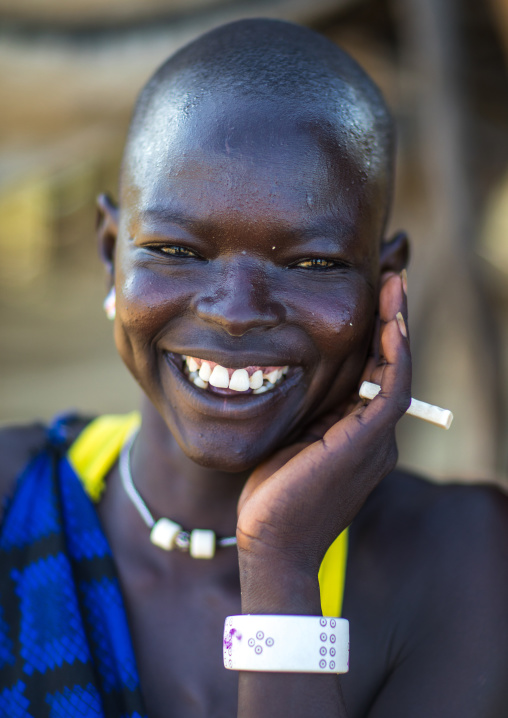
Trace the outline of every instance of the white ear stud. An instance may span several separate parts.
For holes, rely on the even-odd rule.
[[[114,286],[110,290],[103,303],[103,308],[106,314],[107,318],[111,321],[115,320],[116,314],[116,291]]]

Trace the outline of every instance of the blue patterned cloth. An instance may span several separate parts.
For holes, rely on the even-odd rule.
[[[0,718],[146,718],[125,610],[112,555],[94,507],[66,458],[66,426],[64,420],[59,420],[49,429],[47,446],[29,464],[20,478],[14,496],[7,507],[0,531]]]

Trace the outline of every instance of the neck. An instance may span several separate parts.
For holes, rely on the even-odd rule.
[[[131,450],[131,470],[134,483],[156,520],[164,516],[178,522],[187,530],[198,528],[212,529],[220,536],[234,536],[236,531],[236,513],[238,500],[248,474],[232,474],[203,467],[188,458],[181,449],[164,422],[151,403],[145,398],[142,413],[142,426]]]

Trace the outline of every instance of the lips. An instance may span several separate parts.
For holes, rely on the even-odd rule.
[[[240,368],[229,368],[212,361],[190,356],[183,356],[183,373],[194,385],[203,390],[223,395],[248,394],[260,394],[271,391],[284,380],[289,370],[289,366],[269,366],[251,365]]]
[[[227,388],[214,387],[208,382],[205,389],[198,386],[191,380],[186,360],[192,354],[183,352],[179,353],[165,349],[163,352],[166,364],[170,370],[168,390],[173,396],[183,402],[180,409],[183,415],[190,411],[189,417],[195,412],[210,419],[241,421],[254,420],[261,416],[266,417],[266,412],[278,412],[281,403],[287,405],[290,416],[294,416],[300,401],[308,386],[302,366],[291,364],[286,374],[268,390],[258,395],[254,394],[254,390],[238,391]],[[197,357],[198,351],[193,352],[195,360],[200,359],[200,366],[204,360],[213,368],[217,359],[221,366],[228,369],[228,376],[241,367],[253,373],[251,368],[271,368],[276,365],[281,368],[285,368],[278,356],[269,357],[258,353],[228,352],[218,351],[213,354],[209,350],[203,351],[203,356]],[[228,368],[231,363],[234,368]],[[263,362],[266,357],[269,361]]]

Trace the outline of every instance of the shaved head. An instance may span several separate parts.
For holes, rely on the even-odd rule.
[[[393,180],[394,135],[393,122],[379,89],[353,59],[329,40],[307,28],[278,20],[252,19],[227,24],[199,37],[172,56],[160,67],[142,90],[135,106],[127,141],[122,174],[146,182],[154,162],[160,163],[162,155],[170,166],[172,153],[166,152],[164,142],[181,127],[183,121],[199,114],[210,119],[210,134],[202,139],[212,150],[217,139],[217,127],[228,125],[226,144],[245,148],[261,123],[266,123],[266,137],[274,136],[270,128],[292,126],[297,132],[306,133],[325,151],[337,158],[351,158],[355,166],[355,179],[351,183],[370,184],[374,187],[383,230],[390,203]],[[244,107],[241,121],[235,121],[236,106],[240,104]],[[224,131],[219,142],[224,144]]]

